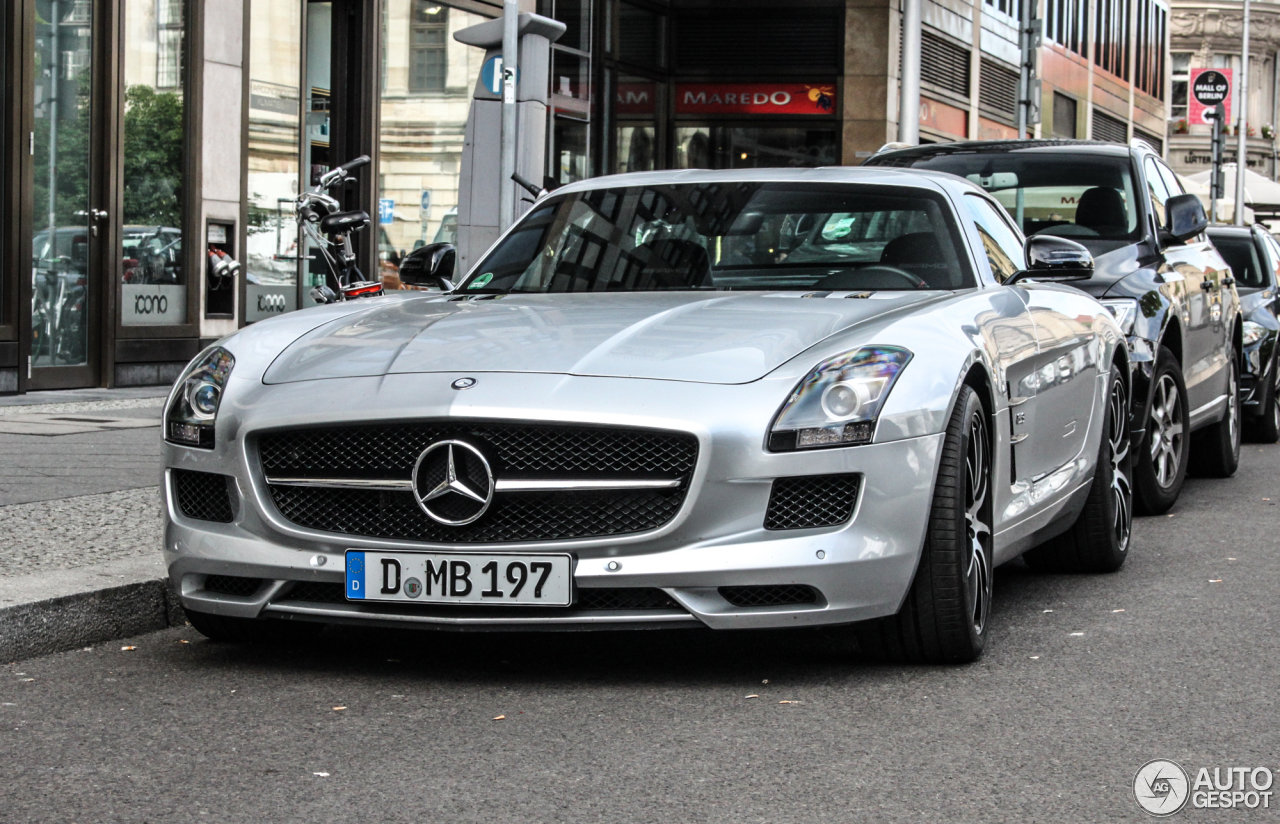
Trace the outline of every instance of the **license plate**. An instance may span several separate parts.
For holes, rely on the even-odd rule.
[[[346,554],[346,596],[348,600],[468,604],[569,606],[572,602],[572,565],[570,555],[496,555],[401,552],[380,552],[349,550]]]

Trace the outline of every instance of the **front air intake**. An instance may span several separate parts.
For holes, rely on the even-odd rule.
[[[175,503],[181,515],[191,519],[230,524],[234,517],[229,481],[229,477],[225,475],[187,470],[173,469],[170,473]]]
[[[855,474],[841,474],[779,478],[774,481],[763,525],[768,530],[785,530],[837,526],[848,522],[852,516],[858,493],[860,476]]]

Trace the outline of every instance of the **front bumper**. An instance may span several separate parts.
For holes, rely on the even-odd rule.
[[[242,458],[229,468],[225,456],[201,455],[172,447],[170,465],[232,475],[238,504],[230,524],[196,520],[181,515],[169,477],[165,477],[165,561],[186,609],[215,614],[448,629],[598,629],[627,627],[704,626],[718,629],[792,627],[849,623],[896,613],[911,583],[924,539],[943,434],[862,446],[805,453],[772,454],[731,434],[689,425],[700,441],[699,459],[684,506],[671,522],[651,532],[598,539],[528,543],[445,545],[361,538],[301,529],[282,519],[267,495],[261,476]],[[648,588],[664,591],[673,604],[663,609],[621,610],[407,605],[305,600],[293,593],[297,582],[343,585],[346,549],[510,553],[570,552],[575,559],[574,582],[577,589]],[[838,527],[769,531],[762,524],[775,478],[857,472],[862,478],[852,519]],[[814,603],[783,606],[736,607],[720,593],[719,587],[805,584],[819,593]],[[253,594],[231,595],[204,587],[209,575],[262,579]]]

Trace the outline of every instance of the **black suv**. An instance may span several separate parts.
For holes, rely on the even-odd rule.
[[[1257,442],[1274,443],[1280,438],[1280,350],[1277,344],[1280,328],[1280,245],[1264,226],[1242,227],[1213,225],[1208,230],[1210,239],[1231,267],[1240,299],[1243,318],[1243,370],[1241,376],[1241,400],[1246,430]]]
[[[927,169],[956,174],[981,186],[1003,204],[1025,235],[1055,235],[1086,245],[1096,262],[1093,276],[1072,284],[1097,297],[1109,307],[1129,336],[1133,367],[1134,493],[1139,512],[1166,512],[1176,500],[1189,467],[1201,474],[1226,477],[1238,466],[1240,437],[1239,377],[1242,351],[1242,317],[1230,269],[1204,232],[1203,206],[1183,188],[1159,155],[1141,141],[1126,145],[1074,140],[1017,140],[924,145],[876,153],[865,165]]]

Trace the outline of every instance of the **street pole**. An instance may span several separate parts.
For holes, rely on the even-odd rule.
[[[1244,226],[1244,203],[1247,137],[1249,60],[1250,16],[1250,0],[1244,0],[1243,8],[1242,63],[1238,85],[1237,110],[1237,153],[1235,191],[1234,224],[1238,226]]]
[[[903,0],[903,17],[900,89],[900,101],[898,141],[912,145],[919,144],[920,83],[921,67],[921,0]]]
[[[1019,80],[1019,100],[1017,116],[1017,137],[1021,139],[1027,137],[1028,113],[1030,102],[1029,98],[1030,72],[1029,62],[1030,16],[1031,4],[1035,0],[1019,0],[1019,15],[1020,19],[1019,30],[1020,71]],[[1023,191],[1020,186],[1019,192]]]
[[[504,0],[503,7],[502,86],[502,99],[499,212],[499,230],[504,231],[510,226],[514,218],[515,194],[513,179],[516,169],[517,133],[517,113],[516,96],[518,57],[518,0]]]

